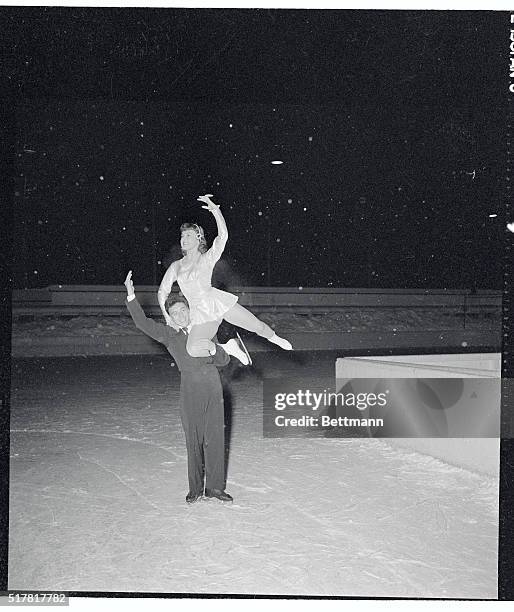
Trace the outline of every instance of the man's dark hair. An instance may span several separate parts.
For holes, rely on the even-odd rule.
[[[176,303],[183,303],[189,308],[188,302],[187,301],[184,297],[180,296],[171,296],[166,299],[165,305],[166,307],[166,311],[169,312],[169,309]]]

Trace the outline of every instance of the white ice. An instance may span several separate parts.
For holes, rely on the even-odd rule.
[[[497,592],[498,482],[494,479],[453,467],[426,456],[393,448],[383,441],[364,439],[264,439],[262,433],[262,379],[250,370],[231,383],[232,415],[227,490],[235,497],[233,506],[205,500],[189,507],[184,500],[187,488],[185,447],[178,412],[178,374],[165,357],[128,357],[124,358],[47,359],[43,370],[36,361],[20,361],[15,365],[13,381],[11,451],[9,579],[10,589],[157,592],[496,598]]]

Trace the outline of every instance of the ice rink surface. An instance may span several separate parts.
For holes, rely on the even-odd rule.
[[[227,491],[235,497],[232,505],[203,500],[192,506],[186,505],[187,482],[185,444],[178,411],[179,374],[167,356],[85,357],[18,360],[13,365],[11,432],[9,583],[10,589],[137,592],[484,598],[497,598],[498,479],[454,467],[430,457],[390,446],[385,441],[366,439],[304,438],[264,439],[262,433],[262,373],[287,376],[307,370],[310,375],[333,376],[336,353],[287,354],[275,352],[255,354],[255,368],[228,370],[227,433],[229,440]]]

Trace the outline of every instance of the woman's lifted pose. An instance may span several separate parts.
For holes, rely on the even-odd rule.
[[[203,357],[209,354],[206,344],[216,333],[223,319],[231,324],[255,333],[286,350],[293,350],[290,342],[276,335],[270,327],[237,302],[239,297],[212,287],[211,278],[214,266],[221,256],[227,242],[228,234],[227,226],[218,206],[211,199],[212,193],[197,198],[206,205],[201,207],[209,210],[215,218],[219,233],[208,250],[203,228],[196,224],[186,223],[181,226],[181,246],[184,257],[170,265],[163,278],[158,291],[158,301],[167,324],[172,324],[166,309],[166,300],[176,280],[184,296],[188,300],[192,327],[187,342],[187,352],[194,357]]]

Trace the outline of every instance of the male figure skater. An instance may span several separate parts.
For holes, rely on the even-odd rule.
[[[221,381],[217,367],[222,367],[229,362],[229,353],[248,365],[249,359],[246,350],[242,351],[235,339],[231,339],[225,345],[216,344],[209,340],[204,343],[212,356],[208,357],[191,357],[186,350],[189,320],[189,310],[187,304],[179,298],[169,303],[168,312],[171,319],[169,326],[146,317],[135,295],[131,270],[124,281],[127,291],[126,304],[136,327],[154,339],[164,344],[176,362],[181,374],[180,399],[180,413],[186,441],[188,464],[189,491],[186,497],[186,502],[192,504],[202,497],[204,490],[203,464],[205,464],[205,497],[218,499],[224,502],[232,502],[233,498],[225,492],[224,463],[224,407]]]

